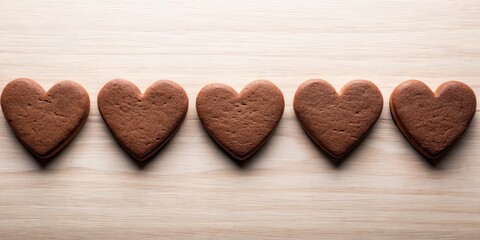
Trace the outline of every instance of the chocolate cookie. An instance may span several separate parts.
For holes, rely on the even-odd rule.
[[[158,81],[152,85],[142,94],[136,85],[126,80],[116,79],[107,83],[101,90],[98,96],[98,108],[103,118],[120,145],[137,160],[142,161],[148,159],[163,146],[177,131],[186,115],[188,108],[188,98],[186,93],[180,85],[168,80]]]
[[[257,80],[247,85],[239,94],[232,88],[223,84],[210,84],[204,87],[199,93],[196,100],[196,106],[198,115],[203,125],[212,138],[223,148],[235,158],[239,160],[244,160],[249,157],[264,144],[280,120],[284,110],[284,99],[280,89],[270,82],[265,80]]]
[[[89,113],[90,105],[88,93],[80,84],[72,81],[63,81],[56,84],[47,92],[38,84],[32,80],[24,78],[20,78],[12,81],[5,86],[1,96],[1,106],[6,119],[17,137],[38,159],[48,159],[52,157],[65,147],[78,132],[86,120]]]
[[[381,114],[383,106],[383,99],[380,91],[372,82],[364,80],[357,80],[349,82],[343,87],[339,93],[326,81],[313,79],[305,82],[299,86],[294,98],[294,110],[299,121],[306,132],[314,141],[319,146],[327,153],[335,159],[341,159],[355,147],[365,136]]]
[[[408,140],[421,154],[430,159],[435,159],[441,156],[458,137],[466,130],[474,116],[476,109],[476,98],[472,89],[463,83],[456,81],[449,81],[440,85],[434,93],[422,82],[415,80],[409,80],[398,85],[391,94],[390,103],[390,108],[392,116],[397,126]]]

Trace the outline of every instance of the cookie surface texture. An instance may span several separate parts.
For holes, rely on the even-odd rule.
[[[149,158],[164,146],[177,131],[184,119],[188,110],[188,98],[186,93],[181,86],[171,81],[165,80],[158,81],[153,84],[142,94],[135,84],[129,81],[121,79],[114,79],[107,83],[101,90],[98,96],[98,108],[104,120],[114,136],[122,147],[137,160],[142,161]]]
[[[413,146],[423,155],[429,159],[436,159],[443,155],[446,151],[458,138],[466,130],[473,118],[476,110],[476,99],[475,94],[472,89],[465,84],[457,81],[451,81],[445,82],[439,86],[435,92],[432,92],[429,87],[422,82],[417,80],[409,80],[398,85],[391,94],[390,101],[390,110],[393,118],[396,124],[402,133]]]
[[[90,103],[88,94],[84,88],[78,83],[71,81],[63,81],[56,84],[46,92],[39,84],[30,79],[25,78],[21,78],[12,81],[6,85],[2,93],[1,100],[1,108],[8,123],[19,140],[39,159],[50,159],[65,147],[79,131],[89,115]]]
[[[260,148],[267,140],[281,119],[285,105],[283,95],[279,88],[272,83],[266,80],[258,80],[250,83],[239,93],[229,86],[222,84],[210,84],[204,87],[199,93],[196,100],[196,106],[198,115],[203,125],[212,138],[226,151],[232,156],[239,160],[244,160],[248,158]]]
[[[346,156],[366,135],[370,129],[375,123],[382,112],[383,104],[383,99],[380,91],[372,82],[365,80],[357,80],[347,83],[338,94],[334,87],[324,80],[314,79],[305,82],[299,86],[294,98],[294,110],[299,121],[306,132],[318,146],[335,159],[340,159]]]

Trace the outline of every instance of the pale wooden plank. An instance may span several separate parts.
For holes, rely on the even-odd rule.
[[[465,81],[479,94],[480,21],[478,1],[328,1],[151,1],[64,1],[54,0],[42,1],[21,0],[1,3],[0,11],[0,89],[11,79],[24,76],[34,78],[47,88],[62,79],[72,79],[82,83],[90,94],[92,105],[90,116],[83,130],[46,171],[40,170],[26,151],[14,138],[3,117],[0,118],[0,238],[5,239],[120,239],[157,238],[276,239],[284,238],[387,239],[475,239],[480,232],[480,148],[480,121],[477,116],[465,137],[449,154],[447,161],[437,169],[430,168],[402,137],[391,120],[387,106],[389,94],[398,83],[411,78],[421,79],[434,89],[443,81],[454,79]],[[108,80],[117,77],[131,79],[143,90],[157,79],[173,79],[185,87],[190,99],[190,108],[185,122],[176,136],[146,169],[138,170],[108,132],[96,108],[97,93]],[[292,108],[293,96],[298,85],[309,78],[325,78],[338,89],[345,83],[358,77],[376,82],[384,95],[385,105],[381,118],[369,136],[340,169],[334,168],[310,141],[296,121]],[[196,94],[208,82],[228,83],[239,90],[247,83],[260,78],[271,80],[282,89],[286,100],[285,114],[277,130],[247,169],[238,169],[209,138],[199,123],[194,107]]]

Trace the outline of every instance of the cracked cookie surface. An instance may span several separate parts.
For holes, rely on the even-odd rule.
[[[392,116],[397,126],[410,143],[422,154],[429,159],[435,159],[441,156],[456,140],[467,128],[474,116],[476,109],[476,99],[475,94],[472,89],[465,84],[457,81],[449,81],[442,84],[438,87],[434,94],[429,87],[422,82],[417,80],[409,80],[398,85],[391,94],[390,101],[390,108]]]
[[[306,132],[318,146],[335,159],[341,159],[357,145],[365,136],[381,114],[383,106],[383,99],[381,94],[376,85],[369,81],[363,80],[357,80],[347,83],[338,94],[333,86],[324,80],[312,79],[301,84],[297,90],[294,99],[294,110],[299,121]]]
[[[120,145],[137,160],[145,160],[149,158],[163,146],[173,136],[180,126],[188,110],[188,98],[183,88],[179,85],[171,81],[165,80],[158,81],[153,84],[142,94],[135,84],[123,79],[114,79],[107,83],[101,90],[98,96],[98,108],[103,118]]]
[[[56,84],[47,92],[38,84],[32,80],[24,78],[20,78],[12,81],[6,85],[2,93],[1,100],[1,104],[4,115],[19,140],[37,157],[41,159],[49,159],[65,147],[78,132],[87,118],[90,107],[89,96],[85,89],[78,83],[71,81],[63,81]]]
[[[204,87],[199,93],[196,100],[196,106],[198,115],[203,125],[212,138],[225,150],[238,160],[245,160],[260,148],[267,140],[277,125],[282,116],[284,109],[284,99],[280,89],[270,82],[265,80],[257,80],[246,85],[242,91],[238,93],[228,85],[220,84],[210,84]]]

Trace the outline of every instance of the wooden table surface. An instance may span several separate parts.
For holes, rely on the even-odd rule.
[[[0,89],[17,77],[30,77],[48,89],[56,82],[66,79],[78,81],[87,89],[91,99],[91,113],[82,131],[48,168],[42,169],[14,136],[4,118],[0,118],[0,239],[284,239],[478,239],[480,232],[480,121],[479,110],[467,133],[438,167],[432,167],[413,149],[396,128],[388,110],[388,99],[395,86],[407,79],[420,79],[434,89],[443,81],[455,79],[469,84],[480,96],[480,2],[473,0],[324,1],[312,0],[293,1],[255,0],[233,1],[133,0],[115,1],[51,0],[45,1],[17,0],[0,3]],[[177,134],[145,169],[139,169],[113,139],[98,112],[96,98],[101,87],[112,78],[124,78],[135,82],[142,91],[158,79],[174,80],[185,88],[191,101],[186,120]],[[312,143],[297,122],[292,107],[293,96],[299,83],[312,78],[324,78],[338,89],[352,79],[367,79],[376,83],[383,93],[385,105],[383,113],[371,133],[341,167],[335,168]],[[254,79],[267,79],[277,84],[284,93],[286,104],[284,116],[272,137],[246,168],[239,168],[212,141],[201,126],[195,110],[195,96],[203,86],[212,82],[227,83],[238,90]]]

